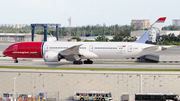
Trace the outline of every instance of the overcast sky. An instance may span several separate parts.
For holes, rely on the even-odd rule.
[[[180,5],[180,0],[0,0],[0,24],[20,24],[43,23],[59,23],[63,26],[67,26],[69,25],[68,20],[69,17],[71,17],[71,24],[72,26],[76,26],[93,25],[99,24],[103,25],[104,22],[107,26],[117,24],[120,25],[130,25],[132,19],[150,19],[151,24],[152,23],[160,17],[167,17],[166,21],[164,25],[172,25],[172,19],[180,19],[180,8],[179,3]]]

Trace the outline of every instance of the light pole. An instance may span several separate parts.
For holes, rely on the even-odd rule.
[[[16,77],[14,77],[14,101],[16,101],[15,94],[15,83]]]

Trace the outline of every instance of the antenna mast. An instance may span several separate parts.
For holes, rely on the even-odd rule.
[[[69,23],[69,38],[71,35],[71,17],[68,19]]]

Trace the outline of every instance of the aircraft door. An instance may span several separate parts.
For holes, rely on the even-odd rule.
[[[90,45],[89,47],[89,51],[92,52],[93,52],[93,45]]]
[[[130,44],[128,47],[128,52],[132,52],[132,46]]]
[[[47,52],[48,50],[48,45],[45,45],[44,52]]]

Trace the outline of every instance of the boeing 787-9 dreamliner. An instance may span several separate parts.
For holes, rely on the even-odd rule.
[[[147,31],[138,41],[134,42],[57,42],[22,42],[13,44],[8,47],[3,53],[5,56],[13,57],[15,63],[19,63],[18,62],[17,58],[43,58],[45,62],[57,62],[61,60],[61,59],[65,59],[68,61],[73,61],[73,64],[93,64],[93,61],[90,59],[117,59],[128,58],[137,57],[166,49],[167,47],[163,46],[159,46],[155,45],[156,43],[162,28],[164,22],[166,18],[167,17],[164,17],[160,18],[153,24],[151,26]],[[82,59],[84,60],[86,61],[82,61]]]

